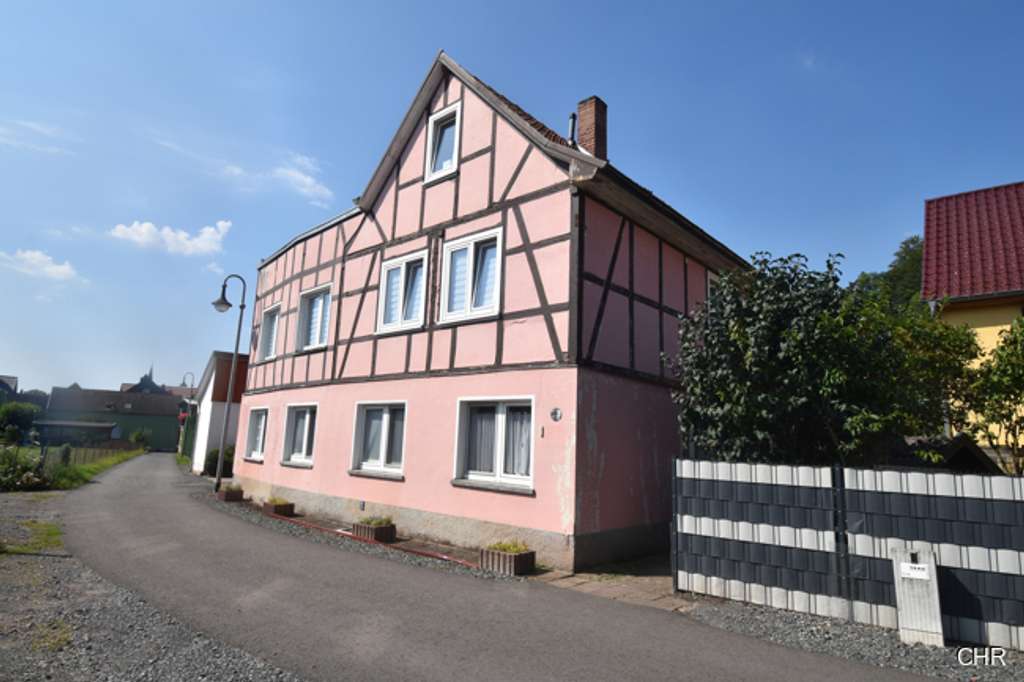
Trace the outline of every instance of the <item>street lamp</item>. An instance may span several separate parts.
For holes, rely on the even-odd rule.
[[[227,400],[218,454],[215,486],[213,491],[218,492],[221,485],[225,444],[227,433],[231,406],[233,401],[235,377],[242,324],[245,306],[246,292],[246,282],[240,275],[230,274],[223,280],[220,297],[211,303],[218,312],[226,312],[233,306],[226,298],[226,289],[228,281],[233,278],[238,280],[242,286],[242,297],[239,306],[239,313],[234,350],[232,357],[228,386]]]

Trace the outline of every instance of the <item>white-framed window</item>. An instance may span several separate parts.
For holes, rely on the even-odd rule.
[[[714,297],[718,283],[719,275],[709,270],[707,273],[707,281],[706,300],[710,302]]]
[[[245,458],[260,461],[264,460],[265,446],[265,441],[268,413],[267,408],[254,408],[250,410]]]
[[[330,312],[330,286],[325,286],[301,294],[300,300],[299,328],[297,337],[299,350],[323,346],[327,343]]]
[[[317,407],[314,403],[304,405],[288,405],[283,454],[283,461],[287,463],[300,464],[312,464],[317,411]]]
[[[426,270],[427,264],[426,249],[387,261],[382,264],[378,302],[377,333],[421,327],[424,323]]]
[[[456,477],[473,481],[497,483],[530,487],[532,483],[533,463],[533,398],[461,399],[458,404],[456,466]]]
[[[457,102],[429,116],[427,127],[427,150],[424,177],[424,182],[428,182],[456,173],[458,165],[459,135],[459,121],[461,114],[461,102]]]
[[[502,227],[446,242],[443,249],[441,322],[446,322],[493,315],[498,312],[500,297],[502,261]]]
[[[280,313],[280,305],[276,305],[263,312],[260,331],[259,350],[259,359],[262,361],[271,359],[276,356],[277,330]]]
[[[389,402],[357,403],[356,410],[356,424],[353,449],[354,457],[353,468],[367,470],[390,471],[401,472],[404,454],[406,412],[406,403],[401,401],[387,401]]]

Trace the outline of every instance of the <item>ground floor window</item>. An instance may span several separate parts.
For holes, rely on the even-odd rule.
[[[365,404],[357,406],[356,424],[354,450],[355,455],[354,468],[370,470],[401,470],[403,461],[405,414],[405,405],[401,403],[391,404]]]
[[[283,461],[288,463],[301,464],[312,464],[317,408],[313,405],[301,405],[288,407]]]
[[[254,460],[263,460],[264,456],[266,427],[268,411],[265,409],[252,409],[250,413],[247,442],[245,457]]]
[[[532,474],[532,400],[528,399],[494,401],[464,401],[459,404],[458,471],[459,477],[472,480],[519,485],[530,485]]]

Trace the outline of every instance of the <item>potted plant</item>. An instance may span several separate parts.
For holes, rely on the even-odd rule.
[[[500,574],[517,576],[532,573],[535,568],[535,551],[530,550],[527,545],[520,540],[513,540],[493,543],[486,548],[480,550],[480,568]]]
[[[294,516],[294,504],[280,497],[271,496],[263,503],[262,508],[263,513],[271,515],[288,516]]]
[[[243,490],[241,486],[237,484],[230,484],[221,488],[217,495],[220,500],[227,502],[239,502],[243,501]]]
[[[367,516],[361,518],[353,526],[353,534],[357,537],[363,539],[386,543],[396,542],[396,528],[390,516]]]

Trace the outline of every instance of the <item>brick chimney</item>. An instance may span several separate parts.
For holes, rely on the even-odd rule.
[[[601,159],[607,159],[607,105],[602,99],[595,95],[579,102],[578,107],[578,143],[589,152]]]

